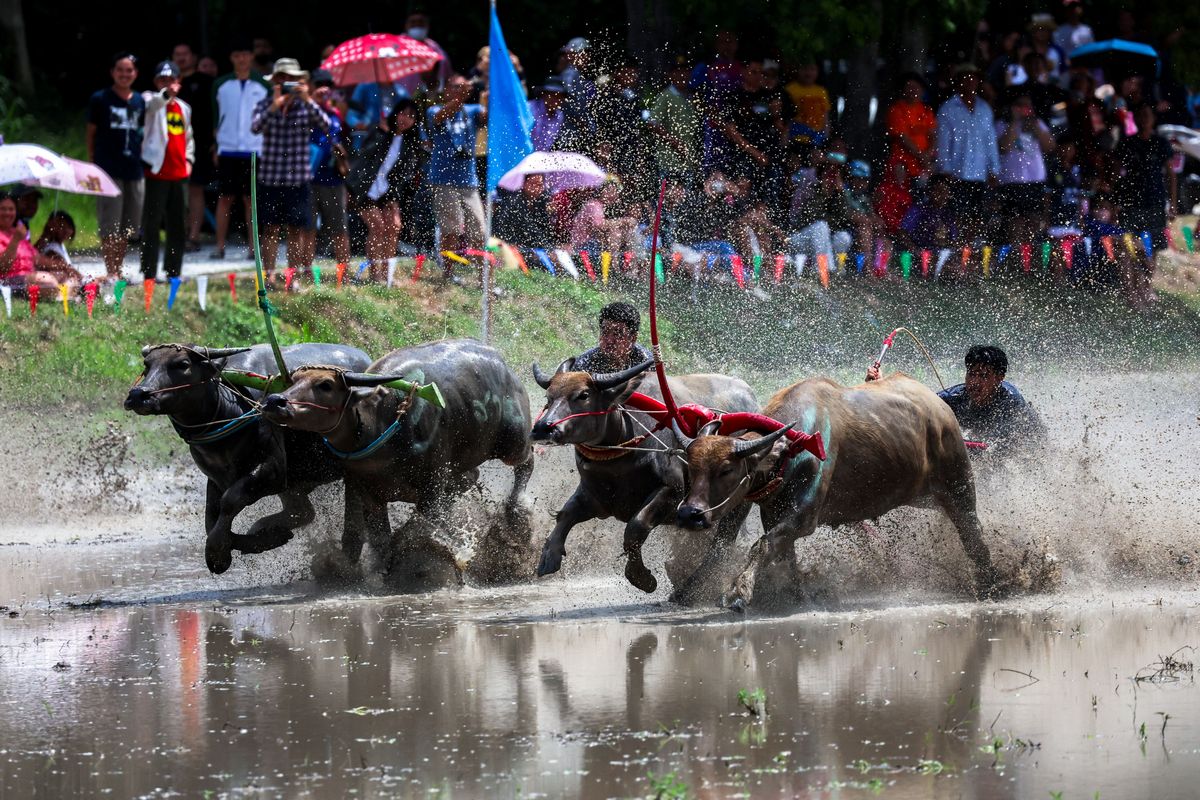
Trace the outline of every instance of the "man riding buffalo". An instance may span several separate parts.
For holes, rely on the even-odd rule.
[[[1045,428],[1038,414],[1017,388],[1006,379],[1009,358],[1000,347],[988,345],[975,345],[968,350],[965,357],[966,374],[964,382],[938,392],[938,396],[951,408],[962,429],[987,444],[990,453],[1011,454],[1042,444],[1045,438]],[[876,363],[867,372],[866,381],[872,381],[880,379],[880,367]]]
[[[599,317],[600,338],[598,346],[584,352],[574,359],[574,369],[581,372],[596,373],[613,373],[623,371],[651,359],[652,355],[648,349],[637,343],[640,321],[639,311],[624,301],[607,304],[601,311]]]

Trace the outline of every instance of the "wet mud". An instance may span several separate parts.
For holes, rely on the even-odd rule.
[[[314,497],[323,515],[280,551],[238,558],[229,573],[215,578],[204,569],[198,493],[186,464],[144,474],[98,454],[90,472],[77,458],[14,476],[0,509],[0,798],[82,796],[336,797],[1037,797],[1191,797],[1200,774],[1200,694],[1196,687],[1200,489],[1193,477],[1200,375],[1043,376],[1031,392],[1052,424],[1054,450],[1039,463],[991,470],[980,477],[980,513],[993,555],[1023,591],[1006,602],[976,603],[969,594],[967,562],[950,526],[933,512],[901,510],[861,529],[820,530],[797,547],[811,602],[786,614],[737,616],[706,604],[690,609],[671,604],[664,565],[674,545],[695,545],[684,533],[664,529],[652,536],[646,562],[660,577],[660,590],[648,596],[624,583],[619,523],[599,521],[573,532],[560,576],[493,589],[469,578],[465,588],[398,596],[373,577],[346,587],[312,579],[312,557],[340,536],[339,492],[327,487]],[[458,505],[445,542],[465,554],[494,524],[508,475],[496,469]],[[541,455],[531,487],[533,546],[551,529],[550,514],[575,485],[566,452]],[[111,501],[74,507],[44,479],[61,473],[83,488],[102,482]],[[267,500],[241,520],[239,529],[274,506]],[[756,522],[743,533],[739,554],[759,532]],[[105,430],[112,447],[125,448],[117,432]]]

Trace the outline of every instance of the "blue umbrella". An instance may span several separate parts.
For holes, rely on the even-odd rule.
[[[1100,68],[1112,73],[1139,74],[1153,73],[1157,75],[1160,63],[1158,53],[1154,48],[1142,43],[1118,39],[1112,39],[1083,45],[1071,52],[1069,56],[1072,67]]]

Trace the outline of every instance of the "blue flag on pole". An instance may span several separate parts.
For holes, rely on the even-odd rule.
[[[508,50],[493,2],[491,9],[489,46],[492,54],[489,71],[487,190],[493,193],[502,176],[533,151],[531,136],[533,119],[517,75],[511,61],[507,56]]]

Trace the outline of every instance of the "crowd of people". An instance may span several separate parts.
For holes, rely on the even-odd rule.
[[[635,63],[575,36],[556,53],[542,82],[527,81],[534,149],[584,152],[609,174],[601,187],[559,190],[553,175],[528,175],[520,191],[498,193],[492,233],[527,254],[541,250],[618,254],[617,271],[645,271],[649,230],[661,180],[667,181],[661,240],[691,274],[722,281],[738,258],[787,254],[789,262],[880,273],[900,254],[962,252],[962,258],[937,259],[942,279],[978,270],[986,257],[992,270],[1028,266],[1030,249],[1052,241],[1047,267],[1062,279],[1116,288],[1136,307],[1153,300],[1148,280],[1177,206],[1177,178],[1183,161],[1155,128],[1161,121],[1192,123],[1187,93],[1170,79],[1170,69],[1110,71],[1071,63],[1070,53],[1095,39],[1079,0],[1065,0],[1060,18],[1035,13],[1024,30],[990,32],[981,24],[974,52],[931,59],[925,74],[906,73],[881,97],[878,144],[862,152],[848,151],[834,100],[821,81],[836,77],[830,63],[807,57],[790,63],[745,48],[732,31],[718,31],[709,51],[674,57],[665,75],[647,74]],[[486,227],[481,181],[486,169],[489,48],[483,47],[466,73],[456,72],[447,55],[431,72],[393,83],[336,86],[331,74],[274,55],[269,40],[235,41],[224,55],[232,71],[220,77],[185,43],[152,69],[153,90],[135,91],[141,62],[131,53],[119,53],[110,64],[111,85],[92,96],[87,115],[88,155],[117,181],[123,193],[97,202],[107,275],[118,274],[129,242],[140,237],[143,275],[165,275],[179,276],[184,251],[197,250],[207,203],[212,206],[215,241],[210,257],[225,258],[234,208],[250,211],[250,154],[258,154],[257,185],[265,267],[274,273],[278,241],[286,239],[288,266],[307,269],[321,246],[343,264],[355,249],[365,253],[371,279],[380,279],[403,241],[423,251],[480,252]],[[19,200],[0,198],[0,272],[46,283],[72,279],[59,221],[34,249],[22,227]],[[403,29],[444,54],[431,37],[429,15],[416,11]],[[1131,12],[1123,12],[1104,33],[1144,41]],[[517,54],[507,54],[525,84],[525,72]],[[456,280],[452,261],[444,259],[445,279]],[[1121,246],[1098,247],[1107,237]]]

